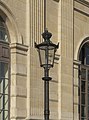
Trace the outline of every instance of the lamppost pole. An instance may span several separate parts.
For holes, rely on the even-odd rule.
[[[49,113],[50,115],[49,106],[49,81],[44,80],[44,116],[45,120],[49,120]]]
[[[49,79],[48,80],[44,79],[43,78],[44,82],[44,118],[45,120],[49,120],[50,111],[49,110]],[[44,69],[44,76],[47,78],[49,78],[49,73],[48,64],[48,56],[47,58],[48,54],[48,50],[46,48],[45,53],[45,63],[47,64]],[[46,30],[46,0],[44,0],[44,30]]]
[[[46,53],[45,57],[45,61],[47,64],[44,69],[44,74],[45,78],[43,78],[44,82],[44,116],[45,120],[49,120],[50,111],[49,110],[49,81],[51,78],[49,80],[49,75],[48,62],[48,57],[46,57],[48,54],[48,50],[46,50],[46,52],[44,53]]]
[[[36,44],[35,42],[35,47],[36,47],[39,54],[40,66],[44,68],[44,77],[41,79],[44,80],[44,120],[49,120],[50,111],[49,110],[49,81],[53,78],[49,77],[49,70],[52,66],[53,68],[54,63],[55,53],[59,46],[59,42],[57,45],[51,42],[50,39],[52,35],[49,31],[48,33],[48,30],[45,30],[43,34],[42,35],[42,36],[44,40],[45,41],[39,44]]]
[[[45,49],[45,59],[44,57],[45,61],[44,72],[44,76],[46,76],[42,78],[44,81],[44,120],[49,120],[50,111],[49,108],[49,80],[53,79],[50,77],[49,76],[49,66],[48,68],[49,61],[48,57],[49,55],[49,51],[47,46]],[[52,34],[47,34],[43,33],[42,35],[46,42],[47,42],[49,35],[51,39]],[[45,1],[46,3],[46,0]]]

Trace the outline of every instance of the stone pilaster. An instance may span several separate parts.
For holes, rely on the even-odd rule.
[[[11,92],[11,108],[10,112],[11,110],[10,119],[13,120],[19,120],[17,119],[24,120],[26,117],[26,105],[27,89],[26,85],[27,81],[27,53],[28,47],[24,45],[16,43],[12,43],[14,44],[11,44],[11,90],[10,88]]]
[[[61,86],[61,105],[59,109],[61,109],[61,118],[59,119],[64,120],[73,120],[73,0],[61,0],[61,44],[60,42],[61,46],[61,60],[60,58],[61,62],[61,84],[60,82]]]

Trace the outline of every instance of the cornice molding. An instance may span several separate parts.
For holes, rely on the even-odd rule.
[[[19,50],[26,51],[28,50],[28,47],[29,46],[18,43],[12,43],[10,46],[11,49],[14,49],[15,48]]]
[[[81,61],[75,60],[72,62],[76,65],[81,65]]]
[[[89,17],[89,14],[84,11],[80,10],[81,9],[74,8],[74,10],[88,17]]]
[[[87,7],[89,7],[89,2],[88,2],[85,0],[74,0],[77,2]]]

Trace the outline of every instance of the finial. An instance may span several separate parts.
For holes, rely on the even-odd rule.
[[[42,32],[42,38],[43,36],[44,40],[50,40],[51,36],[52,38],[52,33],[48,32],[48,31],[47,27],[44,32],[43,34]]]

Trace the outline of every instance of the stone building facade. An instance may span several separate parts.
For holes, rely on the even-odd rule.
[[[34,47],[34,40],[38,43],[42,42],[42,38],[41,34],[43,33],[44,29],[44,0],[0,0],[0,120],[43,120],[43,111],[44,103],[43,105],[44,88],[43,81],[40,79],[44,76],[42,67],[40,68],[38,56],[36,49]],[[89,75],[89,27],[89,0],[47,0],[46,11],[47,15],[46,24],[49,31],[53,34],[52,39],[53,43],[59,43],[60,45],[55,57],[55,63],[54,67],[50,71],[50,76],[52,77],[52,81],[50,81],[50,120],[88,120],[89,118]]]

